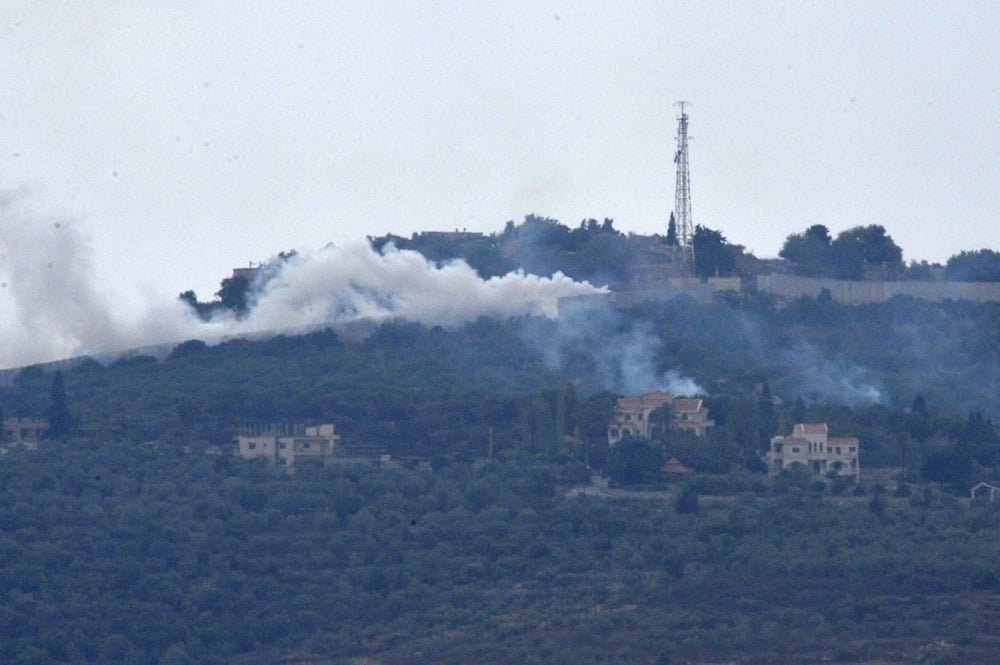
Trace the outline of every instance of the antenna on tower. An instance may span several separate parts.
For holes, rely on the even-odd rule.
[[[688,120],[686,108],[691,103],[684,101],[679,101],[674,104],[680,107],[680,115],[678,119],[677,148],[674,160],[676,165],[675,216],[676,233],[677,239],[674,248],[674,261],[683,276],[694,276],[694,266],[693,227],[691,211],[690,178],[688,156],[688,136],[687,132]]]

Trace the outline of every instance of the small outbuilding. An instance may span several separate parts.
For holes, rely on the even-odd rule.
[[[656,473],[663,479],[671,481],[682,480],[688,477],[694,473],[693,469],[687,467],[676,458],[670,458],[662,468]]]
[[[970,488],[970,498],[975,499],[983,498],[993,502],[998,497],[1000,497],[1000,487],[986,482],[981,482]]]

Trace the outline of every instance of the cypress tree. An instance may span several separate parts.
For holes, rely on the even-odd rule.
[[[48,436],[52,438],[65,438],[71,433],[73,424],[69,409],[66,395],[63,375],[61,371],[56,371],[51,384],[48,414],[49,427]]]

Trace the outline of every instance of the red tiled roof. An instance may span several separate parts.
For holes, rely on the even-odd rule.
[[[629,412],[639,412],[642,408],[642,401],[638,398],[621,398],[617,400],[616,406],[617,410]]]
[[[672,409],[677,412],[696,412],[701,409],[702,399],[675,399],[672,404]]]
[[[676,458],[670,458],[665,465],[661,468],[659,472],[665,474],[675,474],[692,473],[693,470],[685,466]]]
[[[643,405],[648,406],[658,407],[665,404],[669,404],[674,401],[674,396],[666,392],[658,390],[644,394],[640,399]]]

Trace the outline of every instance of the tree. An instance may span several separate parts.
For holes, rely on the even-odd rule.
[[[903,268],[902,251],[896,244],[881,225],[870,225],[863,227],[859,226],[842,232],[831,244],[831,250],[834,267],[834,276],[841,279],[861,279],[874,272],[879,276],[890,277],[897,275]]]
[[[668,246],[677,246],[677,232],[674,212],[671,212],[668,224],[667,236],[665,241]]]
[[[626,437],[610,450],[608,465],[608,475],[615,481],[624,485],[641,483],[651,474],[656,472],[663,464],[663,456],[660,448],[648,440]]]
[[[798,271],[811,276],[821,276],[829,273],[831,266],[831,238],[827,227],[820,225],[812,225],[802,234],[793,234],[788,236],[779,254],[783,258],[787,259],[795,263]]]
[[[50,390],[48,412],[49,429],[48,436],[59,439],[66,438],[73,430],[73,420],[69,411],[62,371],[57,371],[53,378]]]
[[[697,275],[703,278],[718,276],[731,276],[735,270],[735,248],[727,244],[726,240],[722,233],[700,225],[696,225],[692,241],[695,255],[695,270]]]
[[[1000,281],[1000,252],[993,251],[988,249],[983,249],[978,251],[963,252],[948,259],[945,269],[945,277],[950,280],[963,281],[974,281],[993,282]]]
[[[686,486],[677,497],[674,503],[674,509],[677,514],[695,514],[699,512],[698,493],[690,486]]]
[[[963,490],[967,488],[972,472],[972,457],[970,451],[964,447],[953,444],[932,452],[926,457],[921,466],[920,475],[925,480],[949,484],[956,489]]]
[[[223,307],[231,310],[239,316],[245,315],[248,309],[248,293],[250,284],[246,277],[240,276],[235,276],[221,280],[220,289],[216,294],[220,301]]]

